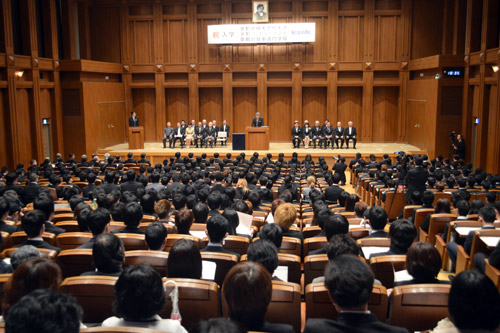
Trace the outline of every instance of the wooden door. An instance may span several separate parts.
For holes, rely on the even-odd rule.
[[[98,111],[99,127],[99,148],[107,147],[125,142],[125,124],[126,120],[124,106],[124,102],[112,102],[110,103],[100,103]]]
[[[291,142],[291,137],[290,132],[292,124],[291,113],[291,88],[269,88],[268,91],[268,124],[270,128],[270,142]]]

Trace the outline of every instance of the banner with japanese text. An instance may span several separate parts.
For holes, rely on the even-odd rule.
[[[289,43],[302,43],[315,41],[315,23],[289,23],[281,24],[239,24],[217,25],[208,25],[208,44],[246,44]]]

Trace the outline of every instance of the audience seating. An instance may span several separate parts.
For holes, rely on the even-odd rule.
[[[12,273],[7,273],[9,274],[0,274],[0,311],[2,311],[2,307],[4,306],[5,302],[4,287],[6,283],[12,275]]]
[[[136,333],[138,329],[137,328],[129,327],[102,327],[97,327],[83,328],[78,332],[83,333]],[[164,331],[149,329],[141,328],[140,331],[142,333],[163,333]]]
[[[53,250],[38,248],[38,250],[40,253],[41,257],[52,260],[55,260],[57,253],[55,250]],[[9,258],[11,257],[13,252],[19,249],[20,248],[8,248],[4,250],[3,250],[0,256],[5,259],[5,258]]]
[[[389,192],[387,193],[386,194],[386,198],[385,202],[382,202],[381,206],[386,212],[390,221],[397,219],[400,213],[403,209],[405,202],[405,198],[403,193],[401,192]]]
[[[2,251],[10,247],[11,244],[10,239],[10,234],[7,232],[2,231],[1,234],[1,240],[2,238],[0,249]]]
[[[427,242],[434,246],[436,239],[436,235],[444,230],[445,226],[452,221],[456,221],[457,215],[455,214],[432,214],[430,217],[430,221],[429,226],[428,233],[421,228],[419,230],[419,242]]]
[[[349,229],[348,235],[349,234],[354,240],[360,239],[369,235],[369,229],[360,227],[361,228],[355,228]]]
[[[113,232],[112,233],[123,230],[126,226],[123,222],[117,222],[113,221],[111,222],[110,222],[108,226],[109,226],[109,232]]]
[[[118,277],[100,276],[79,276],[66,278],[62,283],[60,287],[61,292],[73,295],[78,303],[82,307],[83,313],[82,321],[85,323],[100,323],[109,317],[114,315],[113,311],[114,293],[114,286]]]
[[[282,253],[278,253],[279,266],[287,266],[288,270],[287,282],[290,282],[300,284],[301,276],[301,262],[299,257],[295,255]],[[247,255],[241,255],[240,262],[247,261]]]
[[[80,229],[76,220],[66,220],[62,221],[55,223],[55,226],[58,227],[62,228],[68,232],[80,232]]]
[[[300,332],[301,326],[301,288],[299,284],[288,282],[276,281],[272,281],[273,287],[271,302],[269,305],[266,315],[266,320],[272,323],[284,323],[292,325],[296,332]]]
[[[238,262],[238,259],[236,255],[226,253],[210,252],[201,252],[202,260],[214,262],[217,264],[214,281],[221,286],[223,282],[225,277],[231,268],[235,266]]]
[[[56,246],[63,250],[74,249],[86,243],[92,239],[93,235],[89,232],[68,232],[60,234],[56,237]]]
[[[175,226],[169,224],[165,222],[162,222],[162,223],[165,227],[167,229],[167,233],[170,234],[176,233],[175,232]],[[141,222],[139,226],[140,230],[145,231],[146,229],[152,222]]]
[[[387,288],[392,288],[394,285],[394,272],[404,270],[406,267],[406,255],[389,255],[385,256],[374,257],[370,258],[370,267],[371,267],[375,277],[377,279]]]
[[[297,256],[302,257],[302,245],[300,239],[297,238],[284,236],[282,242],[281,246],[279,250],[281,253],[285,253],[297,255]],[[254,238],[254,240],[258,239],[259,238]]]
[[[317,255],[309,255],[304,258],[304,286],[309,285],[315,278],[320,277],[324,275],[324,270],[329,260],[326,254],[319,254]]]
[[[236,253],[242,255],[247,253],[247,250],[251,240],[247,237],[243,236],[232,235],[228,235],[224,240],[224,244],[223,246],[225,250]],[[201,249],[205,248],[208,245],[209,241],[208,237],[206,237],[201,240]]]
[[[11,234],[9,238],[9,246],[11,247],[24,243],[28,240],[28,238],[27,234],[23,231],[19,231]],[[42,236],[44,241],[54,246],[57,242],[56,241],[56,235],[52,233],[44,232]]]
[[[221,311],[219,291],[217,283],[210,281],[192,279],[172,278],[170,279],[164,278],[162,282],[171,281],[176,281],[179,292],[179,308],[182,318],[182,325],[189,330],[200,320],[207,320],[211,318],[217,318],[221,316]],[[163,318],[169,318],[172,310],[171,300],[168,296],[173,289],[173,285],[169,283],[166,287],[167,302],[160,314]]]
[[[145,235],[143,234],[125,233],[116,233],[115,235],[119,237],[123,242],[126,251],[143,250],[147,250],[147,245],[145,241]]]
[[[93,262],[92,251],[91,249],[70,249],[61,251],[57,257],[56,256],[56,261],[59,265],[62,271],[63,278],[75,276],[78,276],[85,272],[92,271],[95,269]]]
[[[404,211],[403,216],[404,219],[408,219],[413,216],[415,209],[422,207],[421,205],[408,205],[404,207]]]
[[[482,229],[474,232],[474,235],[471,247],[471,250],[469,254],[467,254],[462,246],[458,245],[457,259],[456,264],[456,272],[457,274],[464,270],[470,269],[474,269],[474,261],[470,259],[474,257],[474,254],[481,252],[485,253],[489,253],[494,249],[489,249],[484,242],[479,239],[483,236],[487,237],[490,236],[496,237],[500,237],[500,230],[494,229]]]
[[[305,294],[306,308],[306,318],[323,318],[335,320],[338,314],[329,296],[328,291],[323,282],[319,283],[313,283],[306,286]],[[374,314],[375,314],[380,321],[385,322],[387,318],[388,306],[388,297],[386,288],[384,286],[374,285],[368,304],[368,309]]]
[[[321,228],[318,226],[308,226],[310,227],[305,227],[302,232],[303,232],[303,235],[304,239],[311,238],[321,233]]]
[[[139,250],[135,250],[133,251],[126,251],[125,254],[124,266],[139,265],[143,263],[149,264],[163,277],[167,276],[167,271],[168,253],[161,251]]]
[[[488,259],[484,259],[486,260],[485,273],[492,281],[495,285],[500,292],[500,270],[494,267],[490,264]]]
[[[420,228],[421,223],[424,221],[427,216],[434,213],[434,209],[430,208],[424,208],[417,210],[415,213],[415,218],[413,222],[414,222],[415,227],[417,230],[417,232]]]
[[[460,227],[474,227],[481,228],[481,223],[477,221],[461,220],[459,221],[454,221],[450,222],[450,223],[446,237],[446,242],[438,233],[436,236],[435,246],[440,254],[442,261],[442,269],[446,269],[448,265],[448,256],[446,248],[446,244],[451,241],[451,235],[455,228]]]
[[[443,192],[434,192],[434,197],[433,206],[435,206],[436,205],[438,200],[443,199],[447,199],[451,202],[452,195],[451,193]]]
[[[389,324],[406,328],[410,331],[422,331],[434,328],[438,321],[448,316],[448,296],[451,285],[433,284],[419,284],[415,285],[398,286],[394,288],[391,301],[391,306],[389,318]]]
[[[199,249],[200,245],[200,239],[196,237],[191,235],[181,234],[168,234],[167,236],[167,240],[164,251],[169,252],[171,247],[175,244],[176,241],[182,238],[190,240],[194,242]]]
[[[316,237],[314,238],[309,238],[304,240],[304,257],[308,256],[309,252],[320,249],[326,246],[327,245],[327,241],[326,237]]]
[[[55,223],[65,221],[75,220],[75,217],[73,212],[67,212],[63,213],[55,214],[51,222]]]

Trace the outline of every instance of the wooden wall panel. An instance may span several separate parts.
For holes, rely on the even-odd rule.
[[[374,59],[381,61],[393,61],[400,59],[401,49],[402,49],[401,44],[402,33],[400,16],[376,16],[375,21],[375,26],[376,30],[375,35],[375,50]]]
[[[252,120],[254,116],[257,111],[257,88],[234,88],[233,91],[233,133],[243,133],[246,127],[251,125]],[[264,123],[267,127],[269,124],[269,119],[264,119]]]
[[[165,62],[174,64],[187,63],[188,61],[187,41],[185,36],[187,35],[187,21],[182,19],[176,20],[163,20],[163,49]]]
[[[222,110],[223,105],[222,96],[222,88],[199,88],[199,117],[194,121],[201,121],[202,119],[206,119],[207,123],[213,120],[216,120],[218,126],[221,127],[223,119]]]
[[[153,20],[138,20],[131,20],[129,28],[130,32],[131,63],[144,64],[154,64],[154,53],[153,46],[154,48],[153,38]]]
[[[16,89],[16,102],[17,122],[18,140],[19,147],[23,147],[19,151],[20,160],[19,163],[24,163],[25,165],[29,165],[29,161],[36,155],[36,139],[34,127],[34,120],[32,108],[32,99],[31,90],[25,89]]]
[[[136,112],[141,124],[144,128],[145,140],[147,142],[154,142],[160,140],[162,137],[162,133],[158,133],[156,126],[157,126],[156,110],[155,95],[155,89],[132,89],[132,94],[133,108]]]
[[[459,132],[462,116],[462,100],[463,88],[458,81],[456,86],[444,86],[441,81],[440,88],[440,105],[438,105],[437,116],[437,127],[435,139],[435,155],[440,154],[449,157],[450,143],[449,135],[452,131]]]
[[[443,10],[443,1],[427,0],[412,0],[412,17],[411,54],[411,58],[414,59],[440,54],[442,43],[442,32]]]
[[[328,26],[328,17],[319,16],[315,17],[313,16],[311,17],[305,17],[305,22],[316,23],[316,38],[314,43],[310,43],[306,44],[305,49],[304,60],[310,62],[319,62],[327,60],[328,39],[329,35]]]
[[[302,127],[303,121],[308,120],[311,126],[314,126],[314,121],[319,120],[322,124],[326,118],[326,98],[327,100],[326,91],[327,89],[324,87],[306,87],[301,91],[303,92],[302,103],[302,119],[292,119],[292,122],[288,125],[291,130],[294,121],[298,120]]]
[[[346,127],[348,121],[352,121],[355,128],[357,128],[358,140],[362,137],[362,100],[363,92],[362,87],[339,87],[338,92],[337,119],[330,119],[333,127],[336,127],[336,122],[338,121],[342,122],[342,126]]]
[[[291,94],[292,96],[291,88],[269,88],[267,93],[268,99],[268,124],[270,128],[270,140],[274,142],[290,142],[290,132],[293,120],[291,118]]]
[[[495,170],[499,170],[500,158],[500,140],[493,139],[500,137],[500,113],[498,109],[499,101],[498,102],[499,97],[498,94],[499,92],[498,85],[490,85],[489,113],[489,117],[488,136],[491,138],[488,141],[487,149],[486,168],[487,172],[498,172]]]
[[[89,8],[90,45],[91,59],[94,60],[108,62],[121,62],[121,47],[120,12],[118,7],[101,7],[93,6]]]
[[[222,23],[221,19],[199,19],[197,23],[197,43],[198,41],[197,48],[198,62],[203,63],[214,62],[216,63],[221,61],[221,54],[220,47],[213,45],[208,45],[207,25],[216,25]]]
[[[182,120],[188,121],[189,103],[189,98],[188,89],[184,88],[170,88],[166,90],[166,119],[171,122],[173,127],[176,127],[176,123]]]
[[[41,118],[51,118],[52,116],[52,107],[53,107],[51,90],[47,89],[40,89],[40,110]]]
[[[8,165],[12,163],[11,158],[12,151],[11,147],[12,143],[9,124],[10,122],[9,116],[8,101],[8,93],[7,89],[0,89],[0,166]]]
[[[361,61],[363,54],[363,47],[364,17],[360,16],[343,16],[339,18],[339,29],[338,27],[339,35],[339,61]]]
[[[373,94],[374,103],[373,110],[373,119],[372,124],[373,138],[373,142],[397,142],[399,116],[398,106],[399,100],[398,101],[399,87],[375,87]]]
[[[270,62],[278,62],[285,63],[291,61],[291,52],[292,46],[287,44],[270,44],[261,46],[265,48],[268,55],[267,60]],[[292,23],[291,17],[270,17],[270,23]]]

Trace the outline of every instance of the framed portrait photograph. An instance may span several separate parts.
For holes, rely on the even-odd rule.
[[[268,9],[269,9],[268,5],[268,1],[252,1],[252,10],[253,8],[252,22],[257,23],[262,23],[269,22]]]

